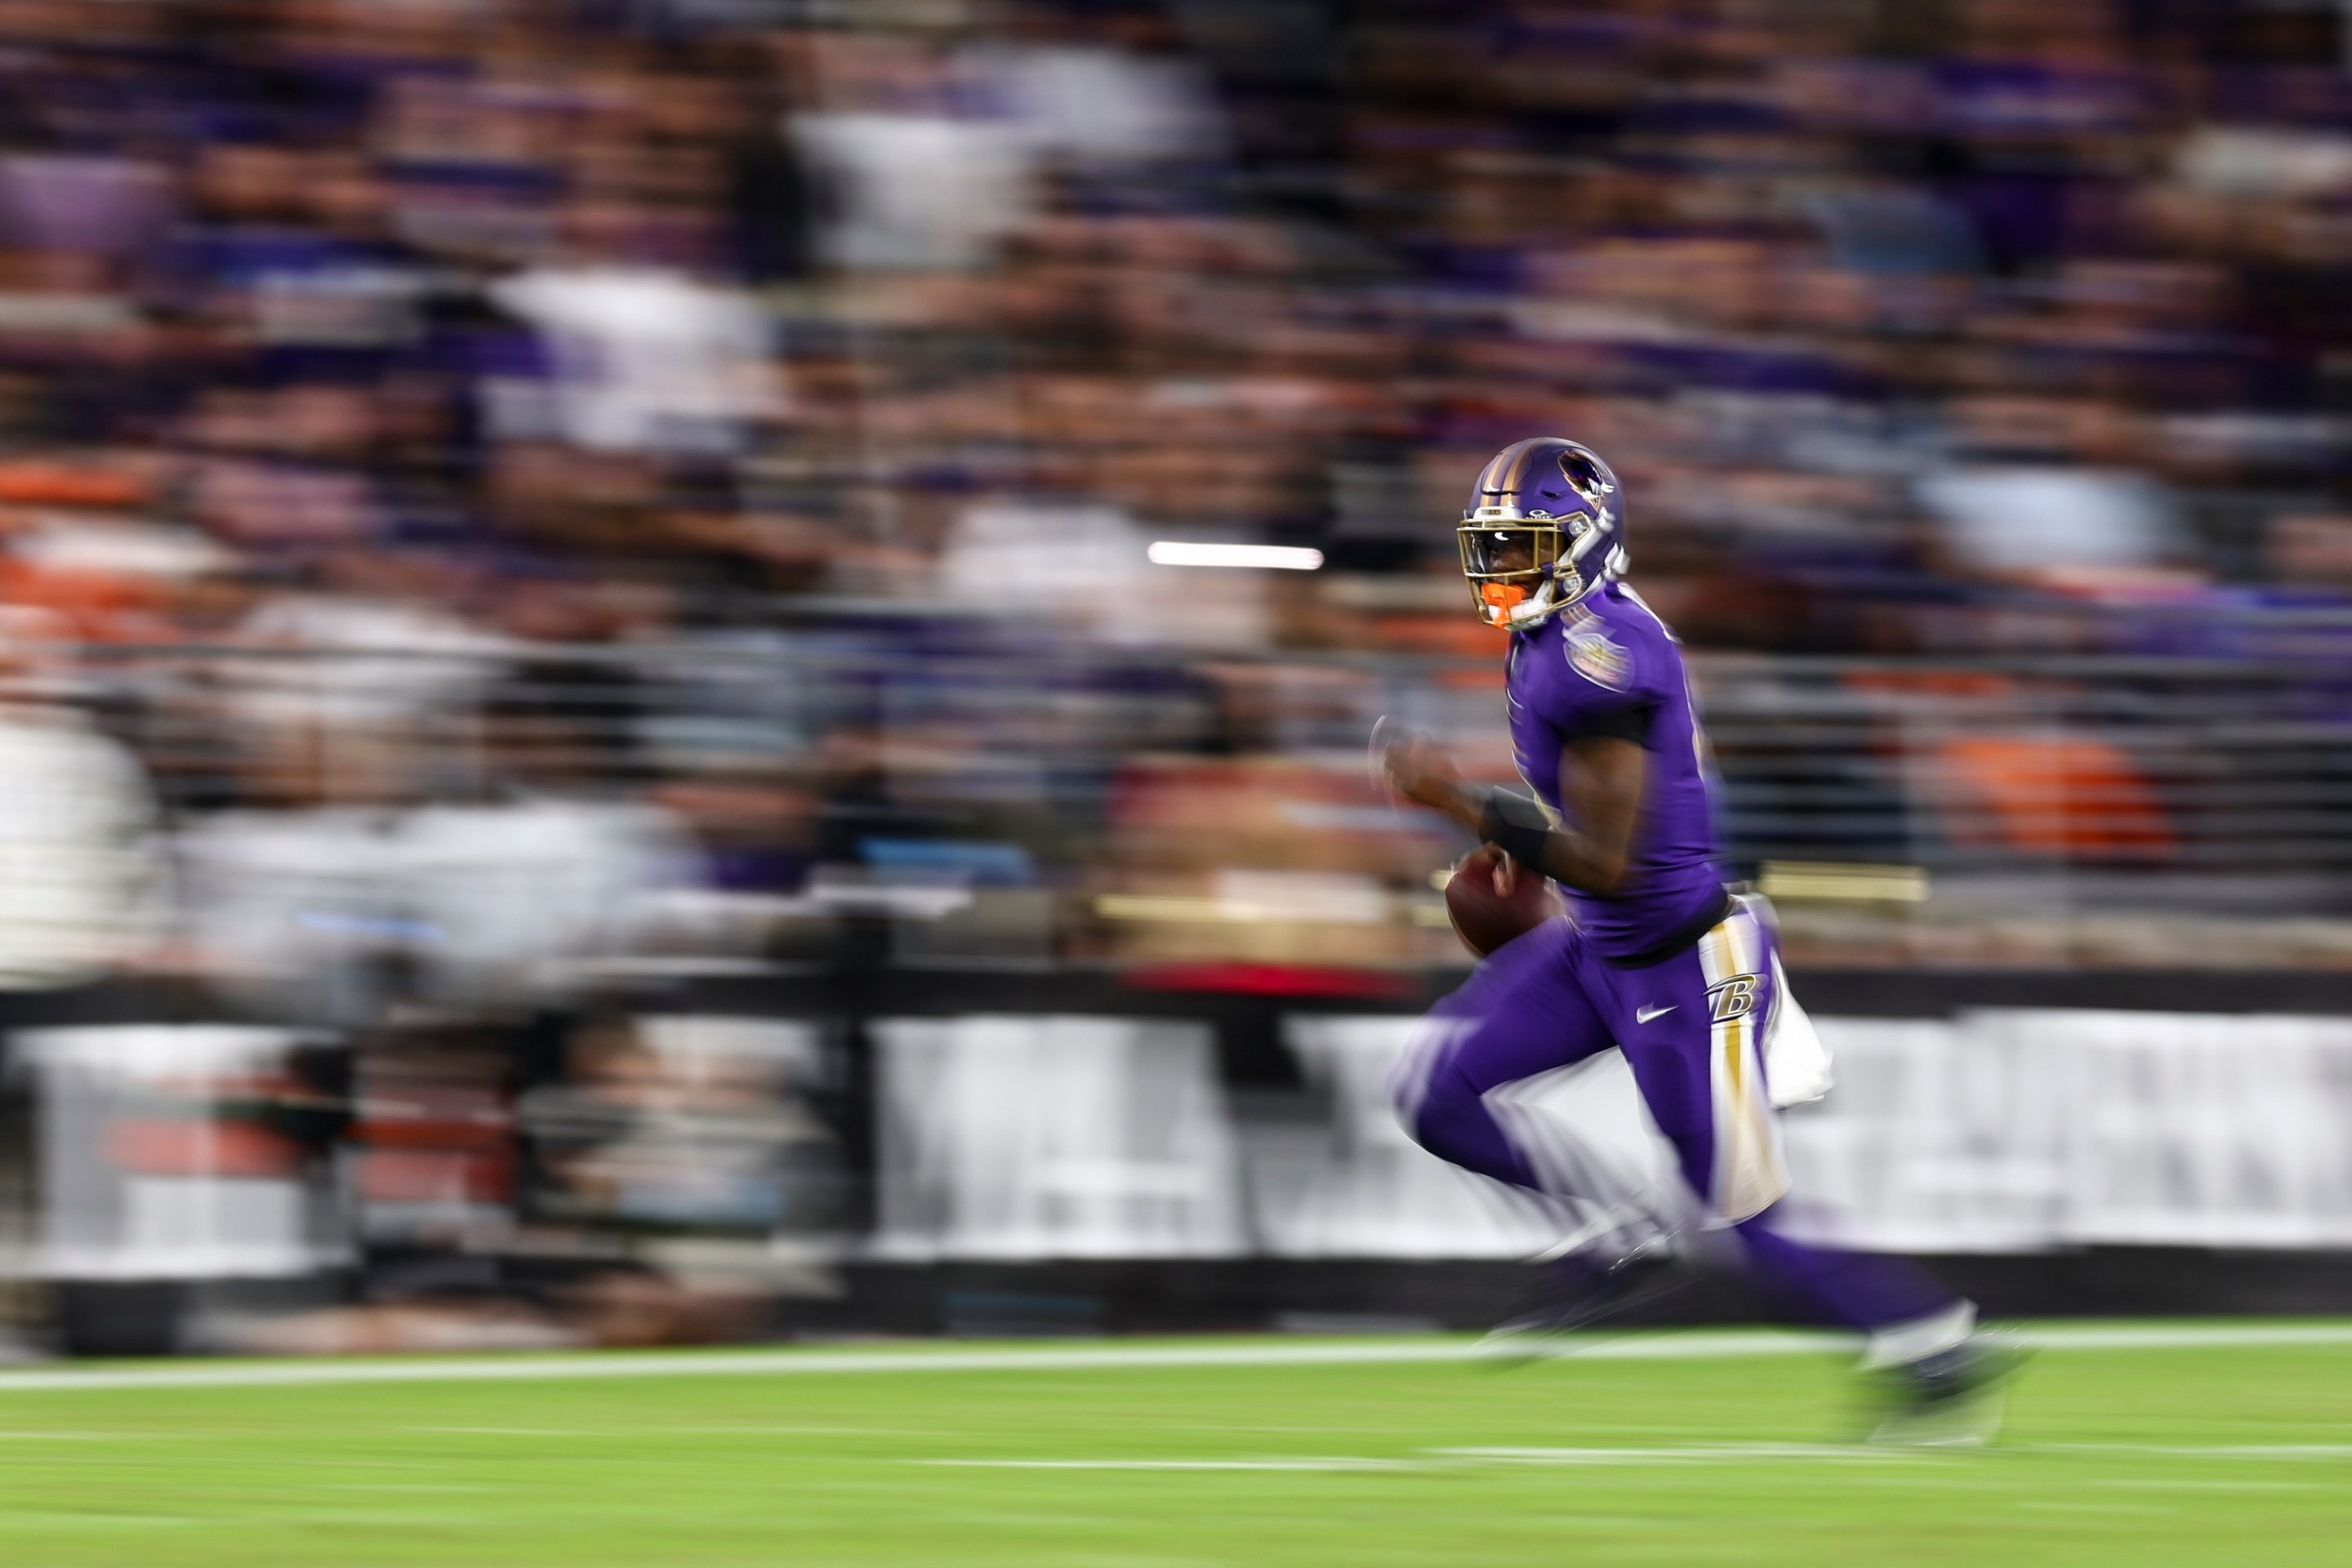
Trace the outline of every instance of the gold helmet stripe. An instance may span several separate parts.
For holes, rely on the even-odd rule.
[[[1534,451],[1542,442],[1542,438],[1529,438],[1515,445],[1511,466],[1504,482],[1504,489],[1516,494],[1524,481],[1528,467]]]
[[[1480,476],[1478,490],[1481,504],[1493,504],[1489,498],[1515,496],[1523,481],[1529,460],[1537,447],[1545,444],[1545,437],[1533,437],[1513,444],[1492,458]]]
[[[1491,458],[1481,473],[1476,489],[1479,501],[1483,504],[1487,498],[1501,493],[1501,474],[1507,461],[1513,455],[1514,448],[1507,448]]]

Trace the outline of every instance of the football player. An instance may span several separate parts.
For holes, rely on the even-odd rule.
[[[1709,765],[1677,639],[1625,582],[1624,499],[1611,468],[1585,446],[1544,437],[1510,445],[1484,468],[1456,534],[1476,613],[1509,634],[1507,692],[1517,763],[1538,799],[1469,786],[1437,745],[1418,735],[1383,733],[1375,742],[1391,785],[1560,885],[1574,918],[1545,921],[1491,953],[1461,989],[1441,1003],[1394,1079],[1397,1110],[1414,1139],[1442,1158],[1504,1182],[1543,1192],[1544,1175],[1486,1098],[1496,1088],[1618,1048],[1710,1226],[1732,1231],[1760,1282],[1807,1316],[1868,1335],[1863,1362],[1895,1395],[1879,1436],[1982,1436],[1999,1415],[1994,1391],[2016,1358],[1976,1331],[1974,1308],[1902,1259],[1829,1249],[1788,1235],[1781,1223],[1790,1185],[1765,1045],[1787,991],[1763,908],[1727,891],[1711,832]],[[1601,1259],[1601,1289],[1568,1306],[1567,1321],[1604,1302],[1641,1259]]]

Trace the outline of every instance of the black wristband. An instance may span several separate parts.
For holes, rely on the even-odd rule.
[[[1496,845],[1522,865],[1540,872],[1544,852],[1552,826],[1550,819],[1538,802],[1497,788],[1487,793],[1482,806],[1478,831],[1483,841]]]

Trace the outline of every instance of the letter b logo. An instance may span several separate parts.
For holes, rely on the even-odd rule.
[[[1745,1016],[1754,1009],[1761,975],[1750,973],[1735,976],[1710,989],[1711,1014],[1712,1021],[1718,1024]]]

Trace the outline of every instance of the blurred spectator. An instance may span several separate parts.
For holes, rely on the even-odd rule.
[[[98,978],[117,968],[143,964],[165,905],[156,804],[142,766],[132,752],[99,731],[71,703],[77,692],[67,658],[45,647],[39,617],[19,609],[0,621],[0,989],[52,987]]]
[[[500,434],[525,440],[553,436],[583,447],[726,455],[742,445],[747,423],[782,412],[774,372],[765,356],[769,326],[749,296],[655,270],[591,267],[536,268],[491,286],[491,299],[531,323],[549,346],[554,374],[551,410],[519,407],[512,397],[496,413]]]

